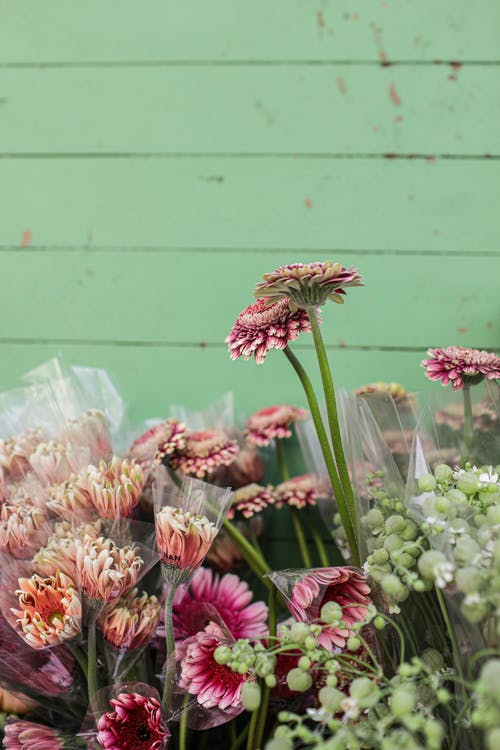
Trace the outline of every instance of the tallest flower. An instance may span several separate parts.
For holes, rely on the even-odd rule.
[[[316,307],[325,304],[328,299],[337,303],[343,303],[346,287],[362,286],[361,278],[356,268],[347,269],[340,264],[330,261],[323,261],[306,264],[297,263],[279,267],[272,272],[263,275],[264,281],[258,284],[254,293],[257,298],[265,297],[273,301],[288,298],[291,309]]]

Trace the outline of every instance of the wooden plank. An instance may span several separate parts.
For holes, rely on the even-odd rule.
[[[268,158],[146,159],[8,159],[0,160],[0,183],[3,187],[0,245],[145,247],[262,248],[311,249],[319,252],[363,250],[396,251],[459,251],[473,253],[490,252],[500,249],[500,224],[498,210],[500,198],[500,161],[425,160],[393,159],[369,160]]]
[[[251,292],[263,273],[291,260],[286,252],[271,252],[264,257],[260,254],[225,252],[214,254],[199,252],[152,253],[139,251],[122,254],[106,251],[33,252],[17,250],[0,255],[0,274],[7,281],[0,296],[0,338],[11,338],[165,343],[222,344],[237,314],[254,299]],[[444,345],[455,342],[463,345],[493,347],[499,343],[500,302],[498,294],[498,276],[500,256],[482,258],[464,257],[457,263],[456,257],[414,256],[361,256],[346,252],[340,258],[343,263],[357,266],[366,283],[366,288],[351,290],[344,305],[325,308],[325,337],[330,345],[355,347],[420,347]],[[19,305],[20,289],[29,304]],[[311,345],[310,336],[303,336],[300,343]]]
[[[87,0],[83,3],[76,0],[0,0],[0,52],[2,61],[28,63],[106,61],[152,61],[213,60],[224,62],[235,60],[272,60],[276,61],[315,60],[499,60],[498,29],[500,10],[497,0],[398,0],[363,2],[351,0],[254,0],[250,3],[240,0],[185,0],[181,3],[171,0]]]
[[[303,66],[262,68],[236,67],[48,69],[0,70],[0,89],[2,136],[0,147],[3,153],[165,153],[336,154],[451,154],[470,155],[500,154],[500,67],[471,66],[452,72],[447,67],[366,67],[344,66],[320,67]]]
[[[110,371],[126,401],[132,421],[166,415],[170,404],[184,404],[191,409],[201,409],[217,399],[228,389],[234,392],[236,409],[240,422],[253,410],[275,403],[289,403],[306,406],[300,384],[281,352],[273,352],[261,368],[250,362],[231,362],[224,349],[189,347],[159,347],[33,344],[19,343],[15,344],[0,343],[0,389],[15,387],[21,374],[60,352],[69,363],[101,367]],[[331,359],[337,381],[349,388],[354,388],[366,382],[384,380],[404,382],[412,390],[439,388],[434,384],[429,384],[419,363],[425,352],[406,352],[352,351],[342,350],[332,354]],[[315,375],[313,351],[300,353],[301,359],[311,375]]]

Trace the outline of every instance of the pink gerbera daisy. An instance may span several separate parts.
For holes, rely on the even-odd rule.
[[[290,479],[282,483],[275,488],[275,494],[277,507],[281,508],[286,505],[300,509],[309,506],[315,505],[317,500],[317,496],[318,478],[310,474],[305,474]]]
[[[360,275],[355,268],[346,269],[339,263],[329,261],[307,263],[295,263],[280,267],[271,272],[263,275],[264,281],[257,285],[254,295],[259,298],[267,298],[273,301],[285,299],[289,301],[291,309],[316,307],[325,304],[328,299],[341,304],[345,293],[345,287],[362,286]]]
[[[128,693],[124,692],[109,701],[114,710],[103,714],[98,721],[98,729],[97,740],[100,746],[108,750],[161,750],[165,747],[168,734],[162,718],[160,702],[155,698],[143,696],[137,693]]]
[[[243,356],[247,360],[254,356],[256,364],[263,363],[270,349],[285,349],[288,343],[295,340],[302,333],[310,333],[311,325],[306,310],[291,311],[287,298],[271,304],[265,300],[259,300],[245,308],[239,315],[225,341],[228,345],[231,359],[235,360]]]
[[[237,441],[230,438],[221,430],[207,430],[187,433],[184,438],[184,448],[170,455],[170,463],[175,470],[179,469],[184,475],[194,475],[200,478],[211,473],[220,466],[230,464],[238,454],[239,448]]]
[[[253,594],[246,583],[233,574],[226,574],[221,577],[209,569],[201,568],[195,573],[188,591],[178,590],[174,600],[173,617],[176,640],[181,640],[191,636],[203,629],[214,617],[219,617],[235,639],[242,638],[258,638],[264,636],[268,631],[266,622],[267,618],[267,606],[261,602],[252,602]]]
[[[271,491],[271,487],[264,487],[254,483],[240,488],[234,492],[231,506],[227,514],[227,519],[232,520],[237,512],[245,518],[250,518],[256,514],[261,512],[275,502],[275,498]]]
[[[174,419],[168,419],[164,422],[155,426],[143,433],[140,437],[135,440],[130,449],[130,456],[136,460],[143,470],[147,472],[155,459],[160,460],[176,451],[184,449],[184,435],[186,431],[185,425]]]
[[[191,694],[196,696],[199,703],[205,708],[218,708],[224,711],[238,710],[242,708],[241,699],[241,687],[247,680],[247,675],[236,672],[226,665],[218,664],[214,657],[214,653],[219,646],[227,643],[227,638],[221,628],[214,623],[210,623],[206,628],[184,643],[181,649],[181,670],[179,686]]]
[[[433,381],[441,380],[443,387],[451,383],[453,390],[458,391],[463,389],[464,385],[480,382],[484,378],[488,380],[500,378],[500,357],[489,352],[461,347],[451,346],[443,349],[437,348],[428,350],[429,359],[425,359],[421,363],[426,370],[426,376]]]
[[[8,723],[5,727],[5,734],[3,742],[3,747],[7,750],[62,750],[64,746],[63,740],[55,730],[46,726],[33,722],[21,720]]]
[[[245,431],[249,443],[258,446],[268,446],[273,439],[280,439],[289,438],[293,435],[290,427],[293,423],[299,420],[303,420],[307,418],[307,411],[303,409],[287,405],[276,405],[261,409],[250,416],[246,424]]]

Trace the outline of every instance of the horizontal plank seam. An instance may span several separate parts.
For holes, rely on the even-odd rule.
[[[36,345],[73,346],[113,346],[120,347],[153,348],[215,349],[220,350],[228,348],[223,342],[214,342],[152,341],[78,338],[72,339],[43,337],[45,338],[17,337],[0,337],[0,345],[24,345],[28,346]],[[334,351],[367,351],[390,352],[409,352],[420,353],[430,347],[442,345],[442,342],[431,342],[421,346],[356,345],[344,345],[326,344],[327,349]],[[294,344],[293,349],[313,351],[315,347],[311,344]],[[498,351],[498,349],[476,344],[476,348],[492,351]]]
[[[500,59],[437,59],[429,60],[407,59],[382,60],[375,58],[365,60],[359,59],[332,59],[289,59],[277,60],[263,59],[259,60],[249,59],[220,60],[214,59],[186,60],[120,60],[112,61],[100,60],[78,61],[6,61],[0,62],[0,69],[67,68],[71,69],[90,68],[191,67],[327,67],[335,66],[384,67],[400,66],[405,67],[462,66],[500,66]]]
[[[15,253],[24,255],[30,253],[72,253],[79,252],[87,254],[92,253],[186,253],[211,255],[212,254],[259,254],[266,255],[276,253],[287,253],[291,255],[335,255],[339,254],[369,256],[408,256],[425,257],[440,256],[463,257],[500,257],[500,249],[472,251],[468,250],[411,249],[407,250],[399,249],[320,248],[261,247],[233,247],[229,248],[213,247],[127,246],[83,245],[32,245],[26,246],[8,244],[0,246],[0,253]]]
[[[104,160],[129,160],[170,159],[174,160],[189,159],[222,159],[309,160],[381,160],[417,160],[431,162],[441,160],[473,161],[478,160],[493,161],[500,160],[500,153],[481,153],[461,154],[457,153],[387,152],[270,152],[177,152],[149,151],[57,152],[0,152],[0,159],[5,160],[83,160],[87,159]]]

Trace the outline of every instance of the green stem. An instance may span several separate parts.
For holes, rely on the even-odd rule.
[[[324,567],[328,567],[330,563],[326,548],[323,541],[320,529],[315,518],[311,508],[308,507],[305,509],[308,526],[315,545],[320,563]]]
[[[256,743],[256,736],[258,720],[260,711],[257,710],[252,713],[251,718],[249,724],[249,729],[247,739],[246,750],[258,750],[258,746]]]
[[[70,648],[73,655],[77,661],[84,676],[88,684],[88,667],[87,660],[85,655],[77,644],[70,644]]]
[[[326,350],[317,316],[317,308],[309,308],[308,312],[323,387],[333,449],[340,479],[344,492],[345,498],[354,529],[356,530],[356,510],[351,482],[343,448],[340,430],[334,384]]]
[[[225,519],[223,523],[223,527],[227,534],[234,542],[245,560],[249,566],[267,588],[270,589],[272,586],[271,582],[263,576],[272,571],[265,560],[252,546],[248,541],[229,520]]]
[[[353,563],[359,566],[360,558],[356,536],[349,511],[344,498],[344,494],[337,471],[318,403],[312,384],[304,368],[288,345],[283,351],[298,375],[304,389],[320,445],[343,525],[351,551]]]
[[[312,563],[306,539],[304,533],[298,509],[290,506],[289,508],[291,516],[294,532],[301,556],[303,564],[305,568],[312,568]],[[282,480],[284,482],[289,481],[290,475],[286,461],[283,445],[281,439],[276,439],[276,447],[277,457]]]
[[[97,616],[95,612],[91,612],[88,625],[88,640],[87,644],[88,652],[87,656],[88,660],[87,669],[87,680],[89,701],[91,701],[97,690],[97,661],[96,638],[96,624]]]
[[[172,612],[173,606],[173,602],[177,588],[176,585],[169,583],[167,589],[167,594],[164,611],[166,646],[166,665],[162,704],[165,715],[169,715],[170,704],[174,686],[175,668],[175,644],[173,624],[173,616]]]
[[[472,409],[470,389],[470,383],[464,382],[463,390],[464,410],[464,421],[463,444],[463,449],[460,461],[461,465],[465,465],[466,462],[470,461],[472,451],[473,429],[473,424]]]
[[[271,690],[266,684],[262,693],[261,703],[258,712],[254,737],[254,748],[261,748],[268,714],[268,710]],[[269,612],[268,618],[269,626],[269,644],[276,638],[277,627],[276,608],[276,603],[277,593],[274,587],[270,593],[268,602]]]
[[[286,461],[285,455],[281,439],[276,439],[276,451],[280,472],[281,478],[283,482],[288,481],[290,477],[290,475]]]
[[[189,702],[189,695],[185,695],[183,702],[183,710],[180,721],[179,732],[179,750],[186,750],[187,746],[187,723],[188,713],[187,706]]]
[[[243,744],[244,743],[249,731],[249,724],[246,725],[246,726],[236,739],[231,746],[230,750],[239,750],[239,749]]]

